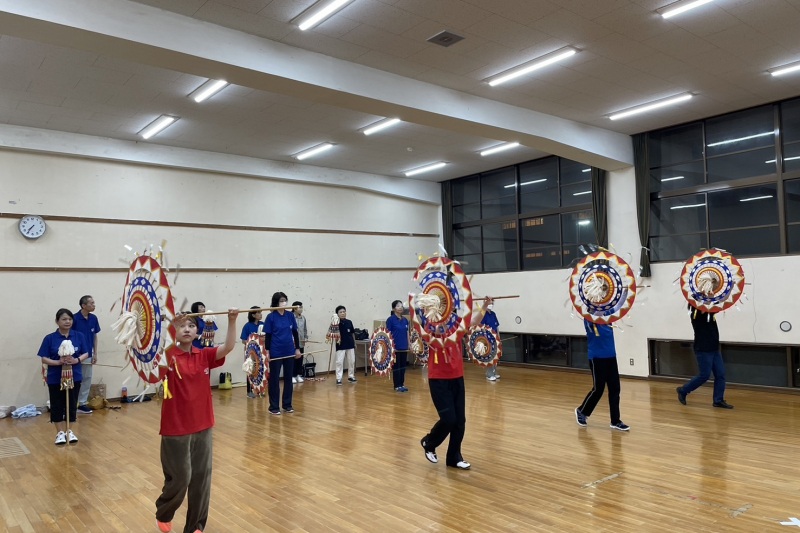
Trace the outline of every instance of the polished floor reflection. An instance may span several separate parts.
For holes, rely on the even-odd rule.
[[[213,392],[216,417],[213,493],[207,532],[357,532],[476,531],[651,532],[655,531],[742,532],[781,530],[780,522],[800,515],[797,494],[800,396],[730,389],[726,397],[735,410],[712,409],[710,388],[700,388],[683,407],[676,401],[675,384],[623,379],[622,419],[633,428],[628,434],[610,430],[605,398],[583,429],[576,425],[573,412],[591,385],[587,374],[501,367],[499,382],[486,382],[481,368],[467,366],[467,429],[463,455],[473,466],[471,471],[458,471],[426,462],[418,441],[436,419],[422,369],[409,370],[406,383],[411,392],[396,394],[387,378],[359,376],[358,383],[337,387],[332,380],[296,384],[295,413],[270,417],[265,400],[247,400],[244,388]],[[159,459],[159,403],[150,402],[80,417],[74,429],[81,442],[67,449],[53,446],[55,432],[44,418],[0,421],[0,438],[19,437],[31,454],[0,459],[0,532],[90,531],[155,531],[153,503],[163,482]],[[182,531],[185,506],[175,518],[175,531]]]

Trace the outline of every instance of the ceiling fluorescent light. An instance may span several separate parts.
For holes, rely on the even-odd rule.
[[[657,109],[682,102],[690,99],[694,96],[691,92],[674,96],[648,103],[637,106],[614,113],[607,117],[611,120],[616,120]]]
[[[527,185],[541,183],[547,181],[546,177],[545,179],[541,179],[530,181],[520,183],[520,187]],[[512,185],[507,185],[503,187],[505,188],[511,188],[516,187],[516,184],[510,184]]]
[[[504,143],[487,149],[480,152],[480,156],[486,156],[490,155],[507,150],[515,148],[519,146],[519,142],[510,142],[508,143]]]
[[[762,196],[752,197],[741,199],[740,198],[740,202],[745,202],[759,200],[773,198],[773,195],[764,195]]]
[[[665,182],[679,180],[684,179],[684,176],[674,176],[676,177],[665,178],[661,180],[661,182]]]
[[[399,118],[387,118],[379,121],[371,125],[363,130],[363,134],[367,136],[378,132],[391,127],[401,122]]]
[[[315,146],[306,150],[300,152],[292,156],[301,161],[308,158],[326,151],[332,148],[334,144],[326,142]]]
[[[156,135],[179,119],[177,116],[161,115],[138,133],[142,138],[146,140]]]
[[[565,47],[530,61],[491,77],[484,80],[491,86],[495,86],[532,72],[577,54],[578,50],[571,47]]]
[[[444,162],[435,163],[413,169],[404,172],[405,177],[410,177],[419,174],[435,170],[443,167],[448,163]]]
[[[664,19],[668,19],[672,17],[701,6],[714,0],[685,0],[673,3],[657,11]]]
[[[789,161],[796,160],[800,159],[800,156],[797,156],[793,157],[787,157],[783,158],[783,161]],[[767,164],[776,163],[777,160],[775,159],[771,159],[773,160],[768,160],[764,162]]]
[[[323,0],[314,5],[311,9],[307,10],[298,22],[299,29],[303,31],[307,30],[319,24],[352,1],[353,0]]]
[[[224,80],[215,80],[209,79],[209,80],[196,89],[194,92],[189,95],[195,102],[200,103],[206,100],[227,86],[228,82]]]
[[[585,168],[587,169],[582,169],[582,171],[580,172],[584,173],[591,172],[591,168]]]
[[[773,76],[779,76],[795,72],[800,71],[800,61],[787,64],[767,70]]]
[[[685,205],[673,206],[669,209],[673,210],[682,209],[688,208],[703,207],[707,204],[703,203],[700,203],[702,204],[691,204]]]
[[[592,223],[591,222],[590,220],[582,220],[577,222],[577,225],[582,226],[588,225]]]
[[[573,196],[577,196],[582,195],[591,194],[592,191],[591,190],[589,191],[585,191],[574,193],[573,192]]]
[[[770,131],[752,135],[743,137],[725,140],[713,143],[706,145],[709,147],[713,147],[743,141],[776,134],[774,130]]]

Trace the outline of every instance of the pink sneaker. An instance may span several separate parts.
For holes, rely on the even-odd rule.
[[[168,533],[171,532],[172,528],[171,522],[164,523],[157,520],[157,525],[160,531],[164,533]]]

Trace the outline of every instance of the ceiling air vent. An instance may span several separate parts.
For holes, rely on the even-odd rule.
[[[464,39],[464,37],[458,35],[447,31],[443,31],[428,39],[427,41],[444,47],[448,47]]]

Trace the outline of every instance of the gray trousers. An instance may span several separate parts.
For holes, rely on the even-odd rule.
[[[161,436],[161,461],[165,480],[161,495],[156,501],[156,519],[161,522],[171,522],[175,513],[182,503],[188,491],[188,506],[184,533],[193,533],[197,530],[204,530],[207,521],[210,500],[212,469],[212,430],[208,429],[197,433],[183,436]]]
[[[82,371],[82,382],[83,386],[78,397],[78,405],[85,405],[88,401],[92,382],[93,366],[91,363],[91,358],[89,358],[90,363],[82,363],[81,369]]]

